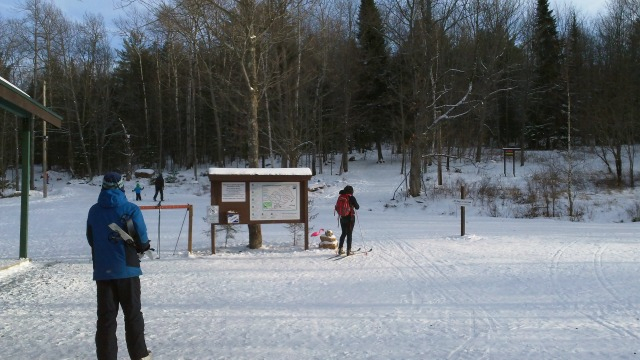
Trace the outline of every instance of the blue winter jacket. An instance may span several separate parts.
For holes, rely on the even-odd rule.
[[[140,241],[139,248],[147,249],[149,241],[146,226],[140,208],[127,200],[125,193],[119,189],[110,189],[100,191],[97,203],[90,208],[87,220],[86,238],[92,250],[93,270],[93,280],[105,280],[135,277],[143,274],[140,268],[140,261],[135,248],[125,243],[118,233],[110,229],[108,225],[114,222],[127,231],[126,221],[131,218]]]

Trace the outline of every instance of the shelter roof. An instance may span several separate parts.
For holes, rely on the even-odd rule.
[[[5,79],[0,76],[0,107],[20,117],[28,117],[32,114],[40,118],[50,124],[57,127],[61,127],[62,117],[52,111],[33,99],[23,91]]]

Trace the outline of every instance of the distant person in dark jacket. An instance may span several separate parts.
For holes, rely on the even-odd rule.
[[[119,173],[111,172],[104,175],[102,186],[97,202],[89,210],[86,229],[86,237],[91,249],[93,265],[93,275],[97,288],[97,328],[95,338],[97,359],[117,359],[118,347],[116,334],[118,310],[121,306],[124,315],[126,343],[130,359],[151,359],[145,340],[143,315],[141,311],[141,292],[139,275],[142,275],[139,255],[150,248],[146,226],[140,208],[127,200],[124,190],[124,181]],[[127,243],[119,233],[108,226],[114,223],[134,237],[133,243]],[[128,222],[132,224],[129,231]]]
[[[155,180],[155,194],[153,198],[154,201],[157,201],[157,197],[159,193],[160,195],[160,201],[164,201],[163,191],[164,187],[164,180],[162,174],[161,172]]]
[[[347,250],[346,255],[352,255],[352,234],[355,223],[355,210],[359,210],[359,205],[356,199],[353,195],[354,190],[352,186],[348,185],[343,189],[339,193],[341,197],[348,197],[349,204],[351,209],[350,213],[346,216],[340,216],[340,224],[342,232],[339,241],[338,254],[345,254],[343,250],[344,241],[346,237],[347,243]]]

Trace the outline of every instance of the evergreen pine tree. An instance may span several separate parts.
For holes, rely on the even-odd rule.
[[[562,114],[563,106],[563,88],[561,60],[561,48],[558,36],[556,20],[549,8],[549,0],[538,0],[536,15],[535,29],[532,47],[534,66],[534,72],[531,107],[529,113],[529,126],[526,128],[530,147],[535,148],[543,146],[548,149],[555,147],[554,140],[563,135],[562,130],[563,118]]]
[[[378,152],[378,161],[382,162],[383,158],[381,150],[381,144],[385,139],[385,134],[389,134],[389,114],[387,110],[389,101],[388,92],[387,70],[388,55],[385,43],[383,23],[378,9],[373,0],[361,0],[359,13],[358,32],[359,65],[358,90],[355,96],[355,105],[358,116],[361,120],[356,139],[361,146],[374,141]]]

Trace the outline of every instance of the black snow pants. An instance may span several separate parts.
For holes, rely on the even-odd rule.
[[[342,249],[344,243],[345,237],[347,241],[347,253],[351,252],[352,244],[352,234],[355,222],[355,217],[351,215],[352,216],[348,216],[340,217],[340,224],[342,232],[339,241],[339,248]]]
[[[125,338],[130,359],[140,359],[148,355],[144,334],[144,321],[141,309],[141,293],[139,276],[130,278],[96,281],[97,287],[97,329],[95,337],[97,360],[117,360],[118,349],[116,332],[119,307],[123,309],[125,325]]]

